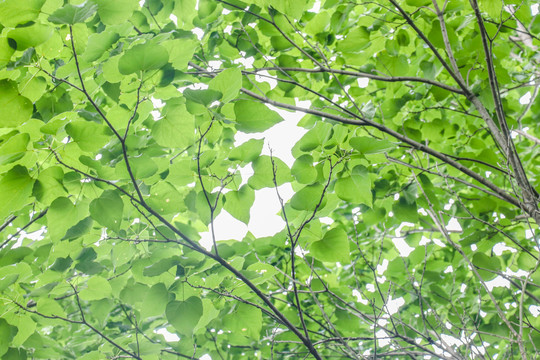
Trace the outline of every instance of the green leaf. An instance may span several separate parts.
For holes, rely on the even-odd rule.
[[[401,197],[398,201],[393,204],[392,209],[396,218],[397,219],[404,222],[414,222],[418,220],[418,211],[417,207],[416,202],[410,202],[406,201],[405,197]]]
[[[332,128],[332,124],[325,122],[317,122],[315,126],[306,133],[302,137],[297,143],[294,147],[298,147],[302,151],[307,152],[315,149],[320,146],[324,144],[331,134]]]
[[[39,76],[36,76],[29,79],[29,81],[25,82],[20,90],[21,94],[27,98],[34,103],[40,99],[46,92],[47,85],[47,81],[43,77]],[[39,124],[40,122],[35,123]]]
[[[81,5],[76,5],[68,4],[61,8],[55,11],[48,19],[51,22],[57,24],[67,24],[71,25],[84,22],[93,15],[94,15],[98,7],[96,4],[90,2],[86,2]]]
[[[161,146],[175,148],[184,148],[194,143],[195,139],[195,126],[193,117],[183,105],[176,105],[167,109],[165,116],[153,124],[152,130],[152,134],[156,142]]]
[[[199,42],[189,39],[176,39],[174,40],[169,40],[162,43],[163,46],[168,50],[169,54],[169,60],[172,65],[175,69],[182,70],[186,69],[189,61],[192,60],[194,52],[199,45]]]
[[[48,232],[51,238],[57,240],[62,239],[70,228],[86,217],[87,213],[86,212],[87,209],[81,203],[76,206],[68,199],[64,197],[60,197],[53,201],[50,206],[47,215]]]
[[[233,148],[229,154],[229,160],[234,161],[239,160],[243,163],[248,163],[253,161],[258,158],[261,153],[264,143],[264,139],[250,139],[239,146]]]
[[[205,329],[209,322],[218,317],[220,312],[215,307],[212,300],[208,299],[204,299],[202,300],[203,306],[203,313],[196,327],[195,326],[194,332],[195,332],[200,329]]]
[[[389,262],[387,270],[388,276],[392,279],[398,280],[399,279],[403,277],[403,275],[407,273],[407,270],[405,266],[404,261],[401,257],[398,257],[393,260]]]
[[[149,177],[153,175],[158,171],[158,167],[154,161],[146,154],[139,155],[141,156],[133,157],[129,158],[129,163],[134,176],[137,179],[144,179]],[[116,174],[121,177],[125,179],[129,179],[129,174],[127,170],[126,162],[120,162],[116,168]]]
[[[290,202],[292,208],[298,210],[314,211],[317,205],[319,205],[318,210],[322,209],[326,203],[325,199],[321,200],[321,196],[324,190],[324,186],[318,183],[316,184],[306,186],[295,193],[291,199]]]
[[[4,340],[0,343],[0,356],[4,355],[8,350],[9,345],[17,333],[18,331],[17,327],[13,326],[9,324],[2,318],[0,318],[0,338]]]
[[[25,133],[21,133],[13,136],[8,140],[0,145],[0,165],[3,165],[11,163],[20,159],[25,155],[30,138],[29,134]]]
[[[110,284],[108,280],[102,277],[94,276],[88,280],[87,284],[87,288],[82,290],[79,295],[82,300],[90,301],[104,299],[110,297],[112,293],[112,289]]]
[[[310,253],[318,260],[326,262],[339,262],[343,264],[346,264],[350,263],[350,256],[349,241],[346,232],[341,228],[335,228],[326,232],[321,240],[313,242],[309,248]]]
[[[70,135],[77,144],[81,150],[91,152],[97,151],[110,141],[111,137],[107,134],[108,128],[102,125],[93,122],[82,120],[76,120],[67,124],[65,128],[68,135]]]
[[[161,315],[165,313],[166,307],[169,301],[169,294],[167,289],[163,283],[158,283],[153,285],[147,293],[143,301],[142,307],[142,314],[143,318],[148,318],[153,316],[157,316]]]
[[[255,199],[255,194],[253,190],[248,186],[244,185],[237,191],[231,191],[225,194],[225,200],[224,209],[234,217],[247,225],[249,223],[250,215],[250,211]]]
[[[389,75],[394,76],[406,75],[409,70],[408,60],[404,55],[394,56],[386,51],[383,51],[378,54],[377,59],[379,64],[378,65],[379,70],[385,74]]]
[[[120,230],[122,219],[124,205],[122,200],[116,191],[111,190],[107,190],[102,193],[100,197],[92,201],[89,208],[91,216],[95,220],[101,225],[117,232]]]
[[[119,296],[122,301],[128,304],[134,305],[142,302],[145,298],[140,294],[147,294],[150,288],[143,284],[132,281],[121,290]]]
[[[276,157],[270,158],[270,156],[263,155],[256,159],[252,164],[254,172],[253,176],[250,177],[248,181],[249,186],[256,190],[268,187],[274,187],[274,175],[277,185],[279,186],[291,180],[290,170],[286,164],[280,159]]]
[[[198,90],[186,89],[183,92],[183,94],[187,99],[203,105],[207,107],[217,100],[221,99],[222,95],[221,92],[209,89]]]
[[[65,311],[60,305],[58,302],[52,299],[48,298],[40,298],[37,303],[37,311],[41,313],[42,314],[50,316],[65,316]]]
[[[274,125],[282,121],[283,119],[279,114],[271,110],[263,104],[258,102],[247,100],[240,100],[235,103],[234,108],[235,116],[236,114],[237,129],[243,132],[250,133],[261,132],[270,128]]]
[[[337,50],[342,52],[349,53],[357,53],[363,50],[370,40],[370,34],[366,27],[362,26],[354,27],[353,30],[348,33],[345,39],[340,41],[337,45]]]
[[[504,14],[503,9],[503,2],[500,0],[480,0],[480,9],[488,14],[491,18],[495,19],[499,19],[501,16],[501,14]]]
[[[314,16],[308,23],[305,28],[306,33],[311,35],[315,35],[324,31],[325,31],[329,24],[330,24],[331,16],[330,12],[326,11],[321,11]]]
[[[91,229],[93,222],[92,218],[89,216],[81,220],[76,224],[68,229],[66,233],[61,239],[62,240],[66,240],[75,239],[80,237],[86,234]]]
[[[26,340],[33,334],[35,333],[36,328],[36,324],[30,316],[25,316],[19,313],[16,319],[16,325],[18,330],[16,335],[13,339],[11,345],[17,347],[21,347]],[[21,359],[25,359],[22,356]]]
[[[27,247],[17,247],[9,250],[9,253],[4,255],[0,260],[0,266],[9,265],[21,262],[25,257],[33,253],[33,250]]]
[[[479,268],[477,271],[484,281],[490,280],[496,277],[497,274],[488,270],[497,271],[501,271],[501,263],[499,259],[495,256],[488,256],[483,253],[477,253],[473,255],[472,261],[473,265]],[[481,270],[485,268],[486,270]]]
[[[296,159],[291,169],[291,173],[296,179],[299,183],[304,184],[311,184],[316,180],[317,176],[317,171],[313,165],[314,161],[311,155],[305,154],[307,155],[303,155]]]
[[[15,51],[9,44],[9,40],[5,37],[0,37],[0,67],[4,67],[10,61],[12,56]]]
[[[161,69],[168,61],[168,51],[162,46],[154,43],[146,42],[147,43],[135,45],[124,53],[120,58],[118,64],[118,69],[121,74],[126,75],[142,71]]]
[[[218,91],[223,94],[221,102],[226,103],[236,98],[242,86],[242,74],[239,68],[229,68],[219,73],[215,78],[210,81],[209,85],[209,89]]]
[[[58,257],[50,268],[52,271],[59,272],[64,272],[71,267],[71,265],[73,262],[71,258],[69,257]]]
[[[13,127],[18,127],[30,119],[33,108],[31,101],[25,97],[20,95],[16,85],[12,81],[6,80],[0,80],[0,107],[2,110],[2,117],[0,120],[0,128]]]
[[[191,168],[191,162],[188,158],[184,160],[176,161],[169,167],[169,174],[167,177],[168,181],[177,185],[178,186],[183,186],[195,182],[195,172]]]
[[[23,51],[31,47],[35,47],[47,41],[53,34],[53,30],[50,26],[42,24],[36,23],[30,26],[15,28],[8,33],[7,37],[15,42],[15,49],[19,51]]]
[[[4,175],[0,181],[0,193],[2,197],[2,201],[0,203],[0,219],[4,219],[11,213],[18,210],[25,205],[31,202],[30,198],[34,181],[29,175],[27,169],[20,165],[16,165]]]
[[[107,0],[91,0],[98,5],[98,13],[100,17],[102,22],[107,25],[111,25],[120,24],[126,21],[130,18],[134,11],[138,6],[138,2],[130,0],[117,0],[113,1]]]
[[[168,321],[180,334],[189,336],[192,334],[195,327],[203,314],[203,306],[202,301],[197,297],[193,296],[184,301],[173,301],[167,304],[166,309],[166,316]]]
[[[166,214],[177,213],[184,209],[185,205],[183,201],[183,197],[176,188],[170,183],[166,181],[162,181],[152,186],[151,191],[151,197],[146,201],[150,206],[161,214]]]
[[[380,140],[369,137],[355,137],[350,140],[350,145],[356,150],[362,154],[372,154],[388,152],[396,147],[393,143],[387,140]]]
[[[37,19],[41,8],[45,1],[46,0],[26,0],[22,1],[18,0],[5,0],[0,3],[0,24],[7,27],[14,27],[19,24],[25,23]]]
[[[172,258],[167,258],[160,260],[157,262],[145,267],[143,271],[143,275],[150,277],[158,276],[168,271],[179,262],[179,257],[170,257]],[[170,238],[174,238],[174,234],[171,234]]]
[[[256,160],[259,156],[262,150],[264,143],[264,139],[251,139],[236,147],[234,147],[229,154],[228,158],[232,161],[240,160],[244,163],[248,163]]]
[[[145,6],[148,6],[149,11],[153,14],[157,14],[163,7],[163,5],[162,0],[149,0],[145,2]]]
[[[239,303],[236,308],[235,311],[226,318],[227,327],[234,333],[238,335],[242,335],[254,339],[259,339],[262,326],[262,314],[260,309],[244,303]]]
[[[3,291],[11,285],[16,282],[19,276],[19,274],[15,274],[11,273],[13,274],[7,274],[0,277],[0,291]]]
[[[61,167],[57,166],[52,166],[40,172],[33,188],[33,194],[37,200],[44,204],[48,205],[57,198],[66,195],[66,190],[63,184],[64,173]]]
[[[431,0],[406,0],[407,5],[414,6],[419,6],[417,7],[430,5],[432,4]]]
[[[118,34],[114,32],[108,31],[103,31],[103,32],[90,35],[88,41],[85,52],[82,56],[82,59],[87,62],[91,62],[98,59],[120,38]]]
[[[366,168],[362,166],[356,166],[352,171],[350,176],[343,177],[337,180],[335,184],[335,192],[340,199],[357,204],[363,203],[371,208],[372,204],[371,181]]]

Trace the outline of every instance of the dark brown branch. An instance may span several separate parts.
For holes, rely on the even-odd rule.
[[[110,181],[93,176],[73,167],[68,165],[61,161],[57,154],[51,149],[58,162],[68,168],[96,181],[103,182],[114,187],[127,196],[130,200],[139,205],[177,235],[184,241],[194,250],[214,260],[230,272],[232,273],[252,290],[270,309],[290,331],[292,331],[306,346],[317,360],[323,360],[310,342],[271,301],[261,290],[244,275],[236,269],[226,260],[206,250],[178,229],[157,212],[150,207],[147,203],[140,199],[136,198],[128,192],[117,185]]]
[[[197,163],[197,170],[199,181],[201,185],[205,199],[209,208],[210,214],[210,220],[211,234],[213,242],[213,245],[216,256],[219,256],[217,244],[215,234],[214,223],[215,211],[216,207],[211,202],[206,188],[203,181],[200,163],[201,152],[201,148],[203,140],[206,135],[210,130],[213,124],[213,119],[205,132],[201,134],[198,142]]]
[[[0,227],[0,232],[4,230],[5,228],[9,226],[9,224],[17,218],[17,216],[10,216]]]
[[[41,317],[49,319],[65,321],[74,324],[85,325],[91,330],[103,339],[121,351],[135,359],[140,360],[143,359],[126,349],[119,344],[114,341],[97,329],[88,323],[85,319],[80,304],[78,303],[79,308],[81,312],[82,321],[75,320],[55,315],[47,315],[39,312],[35,310],[32,310],[14,300],[11,301],[23,310],[27,312],[32,313]]]
[[[344,124],[349,124],[359,126],[368,126],[373,127],[411,146],[416,149],[434,156],[439,159],[464,173],[488,188],[498,195],[502,199],[507,202],[521,208],[521,202],[485,178],[456,161],[447,155],[430,148],[423,144],[411,139],[404,135],[383,125],[361,117],[357,115],[355,119],[346,118],[341,116],[327,113],[317,110],[304,108],[279,102],[257,94],[245,88],[240,88],[243,93],[264,103],[289,110],[298,111],[337,121]],[[190,61],[188,65],[200,71],[206,70]],[[215,76],[211,72],[211,76]]]
[[[359,78],[366,78],[379,81],[388,82],[407,82],[407,81],[423,83],[439,87],[446,90],[462,95],[464,95],[463,91],[459,89],[434,80],[415,77],[401,76],[383,76],[357,71],[352,71],[333,69],[326,67],[322,67],[315,69],[292,67],[275,68],[275,67],[258,68],[256,71],[265,71],[263,70],[272,71],[284,71],[310,73],[327,73],[351,76]]]
[[[81,83],[81,88],[77,88],[84,94],[86,98],[91,104],[114,134],[116,138],[120,141],[122,148],[123,157],[126,164],[127,171],[130,177],[132,183],[138,195],[140,200],[143,201],[143,197],[133,173],[128,157],[126,143],[125,139],[127,136],[127,128],[126,131],[126,136],[122,137],[108,119],[101,109],[95,102],[86,89],[83,78],[81,72],[77,54],[76,52],[72,30],[72,26],[70,26],[70,37],[71,45],[76,66],[79,79]],[[139,101],[139,91],[142,84],[142,79],[137,95],[137,102]],[[134,113],[133,117],[134,117],[138,104],[137,104]],[[128,128],[131,121],[130,118],[128,125]]]
[[[6,240],[1,244],[0,245],[0,249],[4,248],[9,242],[12,239],[16,237],[23,231],[33,224],[33,223],[41,218],[46,215],[48,209],[45,209],[36,216],[25,225],[21,228],[14,234],[10,236],[8,236]],[[8,220],[2,227],[0,230],[1,231],[12,221],[17,217],[15,216],[14,216]]]
[[[523,200],[523,210],[533,217],[536,223],[540,225],[540,212],[538,206],[538,195],[530,183],[528,179],[518,154],[511,137],[501,99],[500,94],[497,77],[493,62],[492,55],[488,41],[488,35],[486,31],[481,13],[476,0],[469,0],[475,14],[479,28],[488,72],[488,77],[495,108],[502,134],[506,142],[500,143],[506,153],[515,175],[517,184],[522,192]]]

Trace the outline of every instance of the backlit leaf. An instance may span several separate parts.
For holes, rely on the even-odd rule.
[[[244,184],[238,191],[234,191],[228,192],[225,196],[226,201],[224,205],[224,209],[228,212],[234,217],[248,225],[249,221],[251,208],[255,199],[255,194],[253,190],[248,186]]]
[[[3,115],[0,121],[0,128],[11,127],[15,127],[19,126],[29,119],[32,113],[32,104],[29,99],[20,95],[14,83],[8,80],[0,80],[0,107],[2,110]]]
[[[326,232],[321,240],[313,242],[309,248],[312,255],[319,260],[327,262],[339,262],[346,264],[350,262],[350,258],[349,241],[346,232],[341,228],[335,228]]]
[[[105,0],[90,0],[94,3],[98,5],[98,13],[100,17],[102,22],[108,25],[120,24],[128,20],[131,16],[134,10],[137,8],[138,4],[136,1],[126,0],[117,0],[113,1]]]
[[[270,128],[283,120],[279,114],[271,110],[266,106],[258,102],[246,100],[241,100],[235,103],[234,108],[238,130],[248,133],[261,132]]]
[[[88,43],[85,51],[82,57],[85,61],[90,62],[94,61],[101,57],[104,53],[106,51],[119,39],[119,35],[116,33],[108,31],[106,31],[99,33],[90,35],[88,39]]]
[[[272,159],[268,156],[263,155],[256,159],[252,164],[254,172],[253,176],[250,177],[248,181],[249,186],[256,190],[268,187],[274,187],[274,177],[278,186],[283,184],[291,180],[290,170],[282,160],[276,157],[272,158]]]
[[[57,24],[68,24],[72,25],[78,23],[83,22],[89,18],[94,15],[97,9],[97,5],[91,2],[87,1],[81,5],[76,5],[68,4],[61,8],[55,11],[48,19],[51,22]]]
[[[166,313],[167,319],[172,326],[181,334],[189,336],[192,334],[195,327],[203,314],[203,305],[201,300],[197,297],[192,296],[184,301],[173,301],[167,304],[166,309]]]
[[[350,176],[343,177],[337,180],[335,184],[335,189],[337,196],[343,200],[352,202],[356,204],[362,203],[371,207],[372,203],[371,182],[366,169],[361,166],[356,166],[352,171]]]
[[[309,184],[316,180],[317,175],[317,171],[313,165],[314,161],[312,155],[302,155],[296,160],[291,168],[291,172],[298,182],[304,184]]]
[[[498,275],[494,271],[501,271],[501,264],[499,259],[495,256],[488,256],[483,253],[476,253],[472,258],[472,262],[474,266],[479,267],[478,272],[484,281],[490,280],[496,277]]]
[[[30,137],[28,133],[21,133],[23,134],[18,134],[12,137],[8,140],[0,145],[0,165],[3,165],[11,163],[23,157],[25,154]]]
[[[195,139],[195,127],[193,117],[186,109],[184,106],[174,106],[166,113],[165,117],[155,122],[152,128],[152,133],[157,143],[162,146],[167,147],[183,148],[192,144]]]
[[[231,68],[223,71],[218,74],[215,78],[210,81],[209,85],[209,89],[215,90],[221,92],[223,95],[221,102],[225,103],[229,102],[237,96],[242,85],[242,74],[239,68]]]
[[[99,198],[93,200],[90,204],[90,213],[93,219],[95,220],[100,224],[115,231],[119,231],[121,226],[123,209],[124,205],[122,200],[116,191],[106,190],[108,191],[103,192]]]
[[[111,138],[111,136],[107,135],[107,128],[99,124],[92,122],[81,120],[75,120],[66,125],[66,131],[73,139],[77,144],[81,150],[92,152],[102,148]]]
[[[23,1],[15,0],[5,0],[0,3],[0,24],[7,27],[15,27],[16,25],[35,20],[38,16],[41,8],[45,1],[46,0],[27,0]]]
[[[355,137],[350,140],[350,145],[356,150],[362,154],[369,154],[382,153],[387,152],[395,148],[395,145],[389,141],[385,140],[380,140],[368,137]]]
[[[26,168],[20,165],[16,165],[3,176],[0,181],[0,192],[2,199],[0,203],[0,218],[6,218],[11,213],[18,210],[25,205],[30,202],[29,196],[31,195],[34,180],[30,177]]]
[[[31,47],[37,46],[45,42],[52,36],[53,30],[50,26],[42,24],[37,23],[30,26],[26,27],[15,28],[8,33],[7,38],[13,40],[15,44],[15,49],[19,51],[23,51]]]
[[[325,203],[324,199],[321,199],[324,187],[323,185],[319,184],[312,184],[304,187],[294,194],[291,200],[291,207],[297,210],[301,210],[314,211],[317,206],[319,210],[324,207]]]
[[[87,288],[81,290],[80,294],[80,298],[87,301],[98,300],[106,298],[110,296],[112,292],[112,288],[107,279],[98,276],[94,276],[88,280],[87,284]]]
[[[125,75],[137,72],[143,71],[160,69],[162,67],[167,63],[169,54],[166,49],[160,45],[151,43],[145,43],[136,45],[128,50],[119,58],[118,69],[121,74]]]

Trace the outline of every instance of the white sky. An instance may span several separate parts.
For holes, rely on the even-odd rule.
[[[282,230],[285,224],[279,215],[280,205],[275,188],[266,188],[255,191],[255,201],[250,213],[250,221],[248,226],[234,218],[224,210],[215,218],[214,226],[217,240],[228,240],[232,239],[241,240],[246,234],[248,230],[256,237],[270,236]],[[251,139],[264,139],[262,155],[270,155],[270,148],[272,151],[272,155],[283,160],[290,168],[295,160],[290,151],[294,145],[308,130],[297,126],[298,121],[303,117],[303,113],[287,111],[271,107],[282,116],[285,120],[262,133],[248,134],[238,132],[235,137],[235,147]],[[288,183],[278,187],[280,195],[285,202],[293,196],[294,192],[292,186]],[[207,248],[211,248],[212,243],[210,231],[201,234],[201,244]],[[244,183],[252,174],[252,168],[248,166],[240,170]],[[309,104],[299,104],[304,107]]]

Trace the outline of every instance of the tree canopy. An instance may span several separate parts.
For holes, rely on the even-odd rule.
[[[536,359],[540,342],[539,200],[540,182],[539,71],[540,21],[537,3],[524,0],[380,0],[372,1],[316,0],[0,0],[0,307],[0,359],[9,359],[375,359]],[[216,217],[225,212],[248,225],[257,192],[273,188],[284,226],[272,236],[258,237],[249,231],[244,238],[217,241]],[[306,132],[290,150],[295,162],[288,164],[266,148],[259,135],[239,144],[238,135],[254,136],[290,119],[277,109],[305,114],[298,124]],[[280,192],[285,184],[295,191],[290,200]],[[207,247],[199,240],[208,231],[214,241]]]

